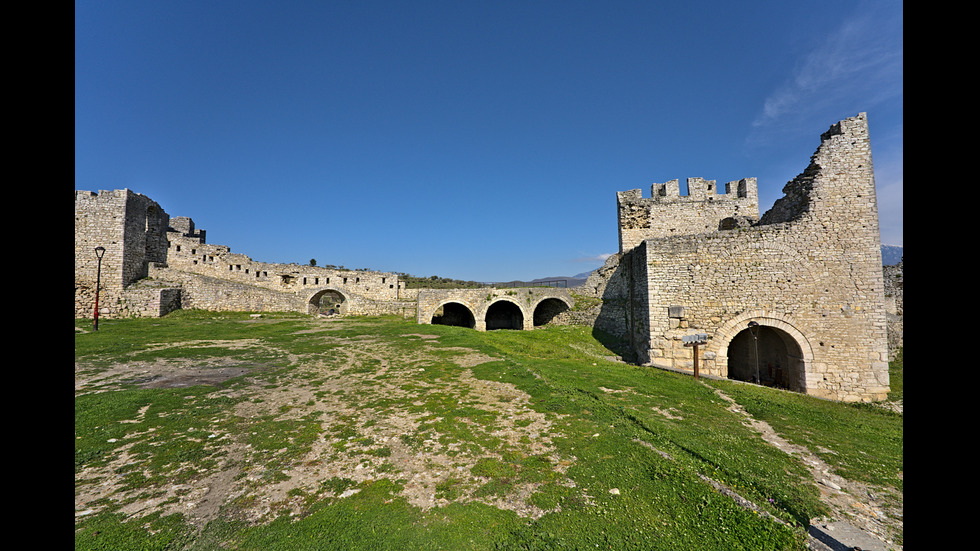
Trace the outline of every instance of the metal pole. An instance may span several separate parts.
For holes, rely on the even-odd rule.
[[[759,365],[758,340],[759,323],[752,321],[748,324],[751,336],[753,336],[755,348],[755,383],[761,384]]]
[[[94,316],[94,330],[97,331],[98,329],[99,301],[101,266],[102,258],[105,252],[105,248],[100,246],[95,248],[95,252],[98,260],[97,275]]]

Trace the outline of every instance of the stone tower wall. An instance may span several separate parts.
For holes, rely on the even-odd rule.
[[[104,308],[106,315],[112,315],[125,287],[147,275],[149,263],[166,261],[167,247],[166,235],[170,217],[158,204],[147,197],[127,189],[93,192],[75,190],[75,275],[76,317],[91,317],[94,311],[95,289],[97,277],[101,285],[99,296],[100,310]],[[95,248],[100,246],[106,249],[102,259],[100,274]]]
[[[682,337],[699,331],[710,335],[702,357],[704,373],[727,376],[728,343],[752,321],[776,328],[799,348],[803,369],[796,387],[813,395],[847,401],[882,399],[888,391],[886,324],[876,200],[866,118],[863,114],[836,124],[821,137],[822,142],[806,171],[785,186],[786,195],[753,227],[645,240],[631,252],[633,266],[645,266],[646,274],[634,268],[630,277],[635,309],[646,312],[644,323],[634,323],[634,350],[642,363],[689,370],[692,363],[692,348],[683,346]]]
[[[75,221],[75,318],[93,317],[98,263],[94,248],[100,245],[106,249],[102,260],[99,299],[100,316],[105,318],[160,316],[179,308],[200,308],[212,310],[293,311],[308,312],[318,293],[328,289],[336,289],[349,299],[348,311],[353,314],[388,314],[411,316],[415,313],[398,297],[405,287],[396,274],[361,270],[341,270],[304,265],[258,262],[245,255],[233,253],[228,246],[207,244],[205,231],[196,228],[192,218],[171,217],[156,203],[142,195],[123,189],[96,193],[76,190]]]

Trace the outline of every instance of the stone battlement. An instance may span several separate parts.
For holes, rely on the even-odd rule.
[[[687,178],[688,195],[681,195],[679,180],[651,184],[651,197],[644,198],[640,189],[618,192],[617,198],[619,222],[620,254],[629,251],[645,239],[702,233],[728,229],[722,221],[731,219],[756,221],[759,217],[757,180],[753,177],[725,183],[725,193],[718,193],[716,181],[699,178]]]

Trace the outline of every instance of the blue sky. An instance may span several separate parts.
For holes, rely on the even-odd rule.
[[[660,182],[697,176],[722,182],[758,177],[762,213],[782,194],[782,187],[806,167],[823,131],[838,120],[867,111],[875,163],[882,242],[903,246],[903,6],[895,1],[478,1],[132,1],[75,1],[75,188],[81,190],[130,189],[156,200],[171,216],[190,216],[209,239],[259,261],[327,264],[483,281],[569,276],[594,269],[618,248],[615,193]]]

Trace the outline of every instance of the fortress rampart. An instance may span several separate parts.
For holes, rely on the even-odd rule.
[[[232,253],[229,246],[207,244],[205,230],[197,229],[191,218],[170,216],[155,202],[130,190],[101,191],[97,193],[76,190],[75,213],[75,318],[92,317],[94,310],[94,294],[98,265],[94,249],[100,245],[106,249],[101,265],[100,317],[156,317],[179,308],[199,308],[211,310],[287,311],[316,312],[323,297],[328,294],[348,314],[394,314],[409,317],[415,314],[414,304],[399,299],[405,287],[396,274],[357,270],[341,270],[305,265],[258,262],[245,255]]]
[[[760,218],[755,179],[730,182],[724,195],[716,195],[713,181],[689,178],[689,194],[681,197],[677,180],[653,185],[650,198],[641,198],[640,189],[617,193],[621,249],[584,287],[604,300],[595,324],[629,340],[637,363],[692,372],[694,348],[683,341],[684,336],[706,333],[708,338],[699,351],[701,373],[777,386],[835,400],[862,401],[883,399],[888,393],[888,345],[875,185],[866,114],[834,123],[824,135],[807,168],[783,188],[784,195]]]
[[[752,215],[750,205],[756,203],[753,181],[746,195],[726,202],[729,210],[692,210],[705,203],[696,199],[645,202],[652,218],[688,219],[688,226],[649,224],[643,240],[624,250],[620,268],[627,283],[630,308],[628,337],[640,363],[691,371],[694,349],[681,341],[683,336],[701,332],[709,335],[700,360],[704,374],[761,382],[836,400],[854,401],[883,399],[888,391],[888,354],[880,244],[874,176],[866,115],[862,114],[833,125],[824,135],[807,168],[783,188],[785,196],[753,224],[724,224],[729,216]]]
[[[832,124],[803,172],[783,187],[784,196],[760,217],[756,179],[731,180],[719,194],[715,180],[687,179],[688,194],[681,196],[679,180],[653,184],[648,199],[637,189],[616,193],[620,249],[576,291],[600,299],[592,309],[570,309],[575,303],[569,291],[544,289],[406,290],[397,274],[256,261],[223,245],[212,245],[189,217],[170,217],[156,202],[129,190],[75,192],[75,318],[92,317],[98,264],[93,249],[100,246],[107,250],[101,264],[100,317],[160,316],[179,308],[343,314],[394,314],[426,323],[461,325],[478,329],[529,329],[544,323],[589,323],[599,330],[625,340],[635,363],[690,372],[697,352],[702,373],[775,386],[834,400],[863,401],[884,399],[889,389],[887,325],[874,175],[866,114]],[[687,342],[694,333],[708,336],[696,349]]]

